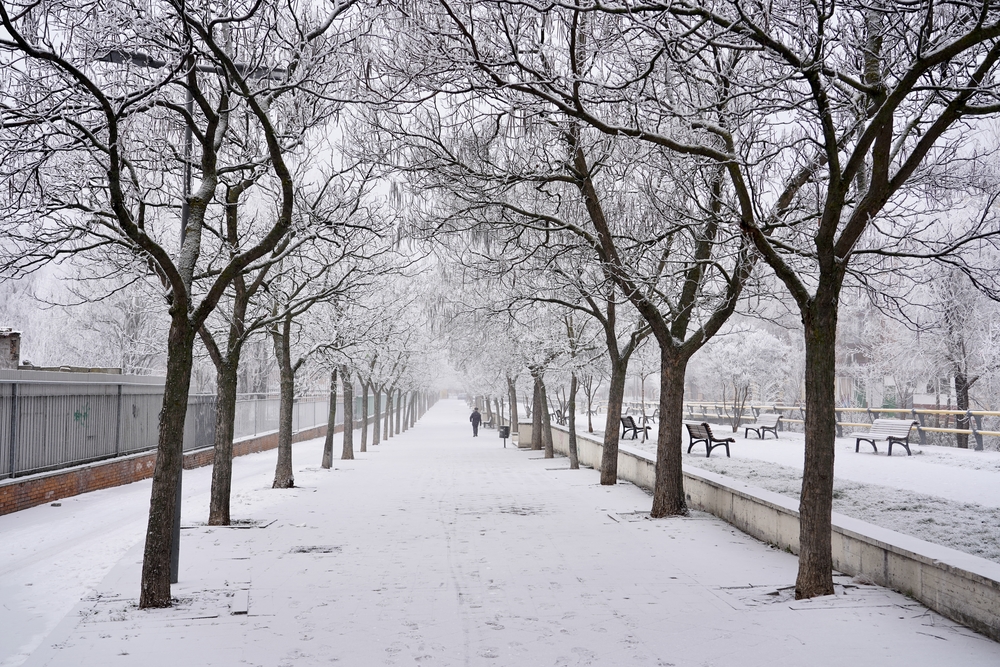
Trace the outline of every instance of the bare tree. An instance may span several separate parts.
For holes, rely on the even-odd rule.
[[[835,354],[838,301],[848,270],[878,269],[878,256],[941,257],[985,238],[995,226],[989,216],[970,215],[950,228],[934,224],[936,209],[918,194],[927,182],[969,191],[982,202],[978,179],[957,176],[968,163],[959,147],[965,134],[960,125],[997,112],[993,77],[1000,54],[1000,15],[995,8],[924,2],[893,6],[863,0],[833,5],[757,4],[654,3],[638,7],[627,3],[531,6],[520,3],[441,3],[454,28],[449,37],[465,46],[468,64],[494,86],[542,100],[551,109],[609,137],[631,137],[662,150],[672,160],[694,159],[717,164],[720,176],[714,191],[730,193],[718,211],[728,216],[785,285],[799,309],[806,334],[806,453],[800,516],[800,565],[795,594],[800,598],[833,593],[830,515],[833,483]],[[569,43],[586,43],[592,56],[560,55],[558,38],[523,46],[511,57],[512,35],[474,29],[476,25],[550,26],[559,23]],[[568,63],[569,76],[553,77],[550,63]],[[661,441],[667,419],[676,415],[661,412]],[[622,100],[635,101],[626,112]]]
[[[170,555],[175,546],[172,530],[181,466],[181,448],[195,337],[234,277],[272,251],[292,225],[293,185],[285,157],[294,147],[295,124],[284,113],[286,99],[325,93],[336,79],[335,40],[319,40],[336,24],[340,30],[354,0],[346,0],[321,16],[289,7],[272,11],[259,5],[226,6],[233,14],[191,13],[183,3],[165,2],[156,21],[135,21],[126,32],[99,13],[70,2],[51,3],[44,12],[33,4],[0,3],[8,91],[16,101],[3,121],[4,170],[10,224],[6,232],[7,272],[28,271],[50,260],[90,251],[142,261],[162,284],[170,315],[166,385],[144,558],[140,607],[161,607],[170,605]],[[275,221],[212,258],[213,268],[202,277],[199,270],[204,236],[213,233],[208,214],[214,202],[231,120],[242,113],[264,140],[267,168],[280,193]],[[186,130],[199,151],[200,183],[183,202],[185,224],[179,251],[172,253],[167,249],[167,227],[180,196],[178,167],[189,170],[193,158],[175,153]],[[126,15],[143,15],[123,2],[115,5]],[[226,22],[224,32],[213,28],[220,17]],[[188,95],[187,105],[176,93]]]

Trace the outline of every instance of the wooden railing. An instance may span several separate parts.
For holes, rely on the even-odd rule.
[[[999,411],[966,410],[948,410],[904,408],[836,408],[837,430],[837,437],[844,436],[843,427],[860,428],[867,428],[871,426],[871,422],[883,416],[901,418],[912,416],[918,423],[917,427],[921,444],[926,444],[926,434],[932,433],[963,434],[973,436],[977,449],[982,449],[984,436],[1000,437],[1000,431],[983,429],[983,417],[1000,417]],[[751,405],[746,407],[747,413],[740,418],[751,420],[762,412],[768,411],[782,414],[782,423],[804,423],[805,410],[803,406],[765,405]],[[721,403],[685,402],[685,409],[690,417],[712,418],[729,420],[733,417],[729,406]],[[952,418],[967,417],[970,428],[964,429],[929,425],[929,417],[946,416],[946,423]],[[846,415],[863,414],[869,417],[869,422],[855,421],[848,421]]]

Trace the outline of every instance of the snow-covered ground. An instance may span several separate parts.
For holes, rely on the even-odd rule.
[[[1000,562],[1000,452],[964,450],[947,447],[911,445],[913,456],[908,457],[902,447],[895,447],[891,458],[886,455],[886,447],[880,442],[878,454],[862,442],[861,452],[855,453],[855,439],[838,437],[836,446],[834,511],[883,527],[968,553]],[[745,481],[756,486],[797,499],[800,493],[804,450],[804,434],[782,431],[777,441],[770,435],[764,440],[743,438],[744,430],[733,434],[729,426],[720,425],[712,429],[717,437],[736,437],[736,443],[731,446],[732,458],[726,459],[724,449],[715,449],[710,459],[701,445],[685,456],[685,465],[695,466]],[[621,443],[649,452],[655,451],[655,440],[629,440]]]
[[[534,452],[503,447],[493,430],[472,439],[464,404],[443,400],[414,429],[326,472],[318,468],[320,441],[296,446],[296,490],[270,490],[274,452],[238,458],[235,515],[247,521],[241,529],[204,527],[208,470],[187,472],[181,582],[173,589],[179,603],[171,609],[140,611],[136,606],[148,482],[67,499],[60,507],[40,507],[0,518],[0,565],[3,617],[0,621],[0,664],[6,665],[403,665],[768,665],[776,664],[981,665],[1000,665],[1000,645],[938,616],[899,594],[840,578],[837,596],[796,603],[791,597],[797,559],[760,543],[703,513],[684,519],[649,520],[649,495],[628,484],[602,488],[593,470],[569,471],[564,460],[543,460]]]

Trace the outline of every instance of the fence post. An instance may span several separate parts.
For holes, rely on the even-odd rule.
[[[9,449],[9,469],[11,478],[16,477],[15,472],[16,453],[18,438],[17,430],[18,424],[18,400],[17,383],[12,383],[11,388],[11,407],[10,426]]]
[[[982,420],[981,415],[973,415],[969,409],[966,414],[975,421],[970,421],[970,427],[972,428],[976,443],[975,451],[983,451],[983,438],[979,431],[982,427],[981,419]]]
[[[843,437],[843,431],[841,423],[842,418],[842,414],[840,410],[835,410],[836,432],[836,437]]]
[[[918,422],[918,433],[920,437],[920,442],[921,446],[926,446],[926,435],[923,430],[923,426],[925,425],[925,415],[921,413],[917,413],[916,408],[911,408],[911,412],[913,416]]]

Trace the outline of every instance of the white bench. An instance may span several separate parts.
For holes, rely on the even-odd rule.
[[[771,432],[778,438],[777,429],[778,424],[782,416],[775,413],[762,413],[757,416],[755,423],[745,425],[745,438],[748,437],[749,431],[753,430],[757,435],[757,437],[762,439],[767,432]]]
[[[888,419],[875,419],[868,433],[854,433],[847,436],[856,438],[856,452],[859,452],[860,442],[865,441],[872,445],[875,452],[879,451],[874,443],[878,440],[886,440],[888,444],[888,455],[891,456],[892,447],[894,443],[901,445],[907,450],[907,456],[911,455],[908,443],[909,434],[913,426],[919,423],[914,420]]]

